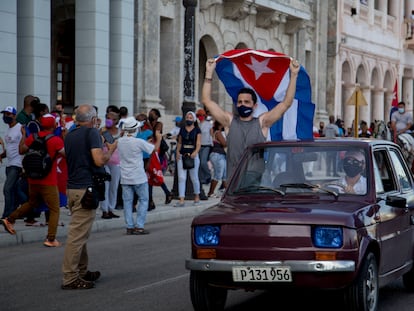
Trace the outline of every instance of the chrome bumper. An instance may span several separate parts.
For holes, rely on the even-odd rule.
[[[274,267],[281,266],[286,266],[290,267],[291,272],[355,272],[355,262],[350,260],[332,261],[280,261],[245,261],[223,260],[211,260],[187,259],[185,265],[188,270],[205,271],[232,272],[232,267],[247,266]]]

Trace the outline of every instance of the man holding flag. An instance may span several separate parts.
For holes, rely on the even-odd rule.
[[[211,83],[213,74],[216,67],[216,59],[208,59],[206,65],[206,71],[202,91],[202,102],[216,121],[220,122],[228,130],[227,141],[227,177],[231,176],[245,148],[252,144],[266,141],[271,128],[275,122],[282,118],[283,114],[290,108],[294,99],[295,95],[300,65],[297,60],[290,60],[289,67],[289,71],[290,75],[285,94],[284,99],[276,104],[274,107],[254,118],[254,112],[258,107],[256,91],[248,87],[238,86],[237,98],[232,98],[237,100],[236,107],[238,112],[238,116],[234,115],[230,112],[225,111],[216,103],[211,98]],[[250,68],[254,75],[254,79],[258,81],[260,77],[272,71],[272,68],[268,67],[268,60],[261,61],[252,58],[252,62],[246,65]],[[312,126],[309,133],[312,137]],[[223,80],[218,70],[219,77]],[[283,74],[281,80],[286,76]]]

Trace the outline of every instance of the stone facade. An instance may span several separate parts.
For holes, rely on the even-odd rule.
[[[85,102],[96,104],[102,117],[108,103],[128,107],[132,113],[146,112],[153,107],[160,109],[167,128],[172,124],[172,116],[181,114],[185,102],[200,108],[200,90],[206,59],[230,49],[238,48],[269,49],[284,53],[298,59],[310,74],[313,90],[312,98],[316,105],[315,124],[331,115],[344,119],[349,127],[354,117],[352,107],[344,105],[358,83],[369,105],[360,108],[360,117],[369,122],[378,119],[387,119],[394,83],[398,81],[400,99],[407,102],[409,110],[413,110],[413,66],[414,62],[411,17],[414,0],[394,1],[389,0],[369,1],[344,0],[332,1],[310,0],[98,0],[16,0],[0,2],[0,55],[0,101],[2,106],[13,105],[21,110],[24,96],[32,92],[52,107],[59,97],[57,65],[61,41],[68,37],[62,37],[60,25],[65,21],[70,21],[73,40],[73,52],[63,55],[73,63],[72,68],[70,107]],[[219,79],[213,79],[214,99],[229,111],[234,107]]]

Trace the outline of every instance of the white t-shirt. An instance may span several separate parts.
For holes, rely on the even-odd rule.
[[[143,151],[151,154],[154,149],[154,145],[134,136],[124,135],[118,139],[118,148],[120,159],[121,175],[121,179],[119,183],[129,185],[137,185],[142,184],[148,181],[146,173],[144,169],[143,156]]]
[[[367,181],[365,177],[361,175],[358,181],[353,187],[354,193],[357,194],[361,195],[366,194],[367,190]],[[347,183],[345,177],[341,177],[339,181],[339,184],[343,185],[345,188],[347,185]],[[342,193],[343,191],[341,190],[340,192]]]
[[[169,134],[172,134],[170,135],[175,137],[178,136],[178,135],[180,131],[180,127],[176,126],[171,130],[170,129]]]
[[[200,122],[199,124],[201,132],[201,145],[204,146],[211,146],[213,145],[212,138],[210,132],[210,128],[211,130],[212,126],[211,122],[206,120],[207,121]]]
[[[397,111],[395,111],[392,115],[390,120],[396,123],[396,130],[399,131],[404,129],[409,123],[412,124],[413,122],[413,118],[411,114],[412,113],[406,112],[402,114]]]
[[[8,127],[4,138],[6,152],[7,158],[7,165],[5,166],[15,166],[22,167],[22,160],[23,156],[19,154],[19,144],[22,137],[21,129],[22,125],[20,123],[16,123],[12,128]]]

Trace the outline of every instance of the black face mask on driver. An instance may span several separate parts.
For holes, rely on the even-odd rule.
[[[356,176],[359,174],[363,171],[363,162],[355,159],[353,158],[345,158],[344,161],[343,168],[347,176],[351,177],[351,178]]]

